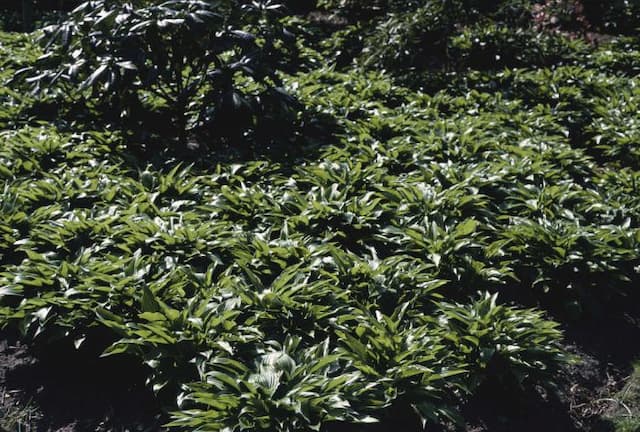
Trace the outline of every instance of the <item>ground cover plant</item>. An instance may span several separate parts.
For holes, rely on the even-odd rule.
[[[412,430],[636,430],[638,422],[638,385],[631,363],[638,358],[640,253],[640,40],[630,29],[639,24],[632,1],[602,10],[587,2],[501,2],[449,1],[397,2],[322,1],[304,5],[236,1],[88,2],[34,34],[0,33],[0,318],[4,338],[42,363],[62,368],[66,358],[87,382],[102,370],[118,376],[116,365],[129,371],[125,378],[150,412],[148,420],[133,416],[130,425],[110,423],[119,414],[95,412],[95,420],[65,417],[66,425],[44,420],[32,399],[0,404],[8,428],[103,430],[250,431],[383,431],[400,426]],[[115,400],[120,387],[110,378],[100,383]],[[1,370],[0,391],[10,386],[11,371]],[[541,423],[544,411],[554,425]]]

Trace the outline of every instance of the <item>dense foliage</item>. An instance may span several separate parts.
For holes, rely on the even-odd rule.
[[[25,340],[41,348],[54,340],[101,344],[105,355],[129,354],[148,367],[148,384],[164,404],[174,430],[269,431],[331,430],[340,423],[367,424],[387,420],[398,412],[413,412],[416,424],[463,427],[462,407],[488,382],[505,392],[552,390],[568,361],[580,361],[563,350],[561,324],[637,314],[640,258],[640,38],[616,35],[598,46],[563,31],[547,31],[535,21],[529,1],[496,2],[421,1],[405,11],[389,0],[364,9],[359,1],[323,1],[320,5],[348,18],[347,27],[324,40],[313,39],[317,22],[308,23],[305,71],[294,71],[277,61],[288,18],[271,17],[270,12],[284,10],[268,2],[247,3],[186,1],[135,4],[97,0],[85,3],[53,34],[54,48],[43,58],[33,36],[0,34],[0,77],[7,81],[19,71],[42,71],[27,82],[14,81],[0,89],[0,325],[20,330]],[[132,132],[147,127],[137,111],[168,112],[178,141],[206,127],[212,139],[227,139],[230,122],[244,131],[287,109],[256,108],[273,94],[292,94],[320,118],[333,118],[336,127],[301,158],[273,161],[256,154],[233,155],[202,151],[195,160],[131,152]],[[624,19],[612,8],[614,22],[635,25],[634,2],[625,2]],[[73,106],[48,122],[42,112],[52,101]],[[331,59],[336,47],[356,60],[323,67],[318,59]],[[110,109],[131,122],[95,121]],[[235,138],[249,142],[257,137],[246,133]],[[34,83],[48,90],[29,94]],[[88,104],[79,115],[78,100]]]
[[[215,138],[245,133],[258,120],[269,117],[269,112],[286,110],[292,99],[280,88],[276,70],[282,61],[284,48],[295,36],[279,24],[278,17],[283,6],[267,1],[258,2],[174,0],[160,3],[143,1],[130,3],[100,0],[85,2],[73,10],[65,22],[44,28],[48,49],[35,66],[19,71],[31,75],[28,79],[38,91],[62,91],[69,97],[85,97],[105,114],[123,121],[127,131],[145,127],[141,122],[150,106],[167,113],[165,120],[173,124],[179,143],[186,145],[189,134],[204,129],[212,131]]]
[[[634,29],[640,28],[640,3],[635,1],[613,2],[583,2],[579,0],[550,0],[543,2],[524,0],[507,0],[492,2],[473,0],[444,0],[412,1],[380,0],[372,3],[356,0],[323,0],[318,4],[344,17],[349,25],[327,43],[337,54],[338,64],[353,63],[376,70],[385,69],[405,84],[425,90],[441,89],[439,73],[465,72],[469,70],[500,70],[504,68],[535,67],[548,67],[580,60],[587,55],[587,45],[610,39],[610,33],[633,34]]]

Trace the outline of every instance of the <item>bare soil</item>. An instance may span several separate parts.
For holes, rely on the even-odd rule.
[[[52,345],[45,355],[28,349],[13,335],[2,334],[0,340],[0,431],[43,432],[159,431],[166,420],[162,416],[153,396],[146,388],[141,378],[146,375],[133,360],[125,357],[100,358],[91,347],[76,350],[61,343]]]

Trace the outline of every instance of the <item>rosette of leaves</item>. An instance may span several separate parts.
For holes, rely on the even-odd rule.
[[[484,293],[476,300],[466,305],[443,303],[439,305],[441,312],[439,322],[447,331],[447,338],[454,348],[462,353],[463,361],[468,365],[469,373],[466,382],[470,391],[487,382],[496,383],[507,389],[530,388],[536,385],[554,387],[560,368],[575,359],[561,348],[562,333],[558,324],[544,318],[543,312],[531,309],[520,309],[497,304],[497,294]]]
[[[352,367],[362,373],[368,382],[367,391],[361,390],[358,400],[366,409],[375,412],[387,409],[387,414],[396,410],[402,412],[413,411],[423,427],[427,424],[460,423],[460,416],[452,404],[459,385],[458,377],[466,375],[466,365],[462,363],[454,350],[447,349],[444,340],[445,334],[438,327],[429,324],[414,323],[409,314],[414,314],[410,303],[406,302],[398,307],[390,317],[380,312],[355,309],[353,314],[345,314],[338,319],[339,352],[351,362]]]
[[[24,71],[32,74],[28,81],[34,83],[36,91],[51,88],[60,90],[68,96],[85,95],[101,112],[111,114],[113,119],[132,130],[150,109],[163,114],[160,118],[172,124],[171,130],[183,145],[191,133],[208,128],[212,135],[219,137],[250,128],[258,116],[274,111],[282,112],[281,105],[290,106],[293,101],[281,88],[276,72],[285,46],[293,37],[279,22],[282,6],[269,0],[260,1],[226,0],[210,1],[188,0],[171,0],[163,2],[137,0],[125,1],[92,0],[83,3],[71,12],[67,21],[44,29],[47,42],[47,52],[34,67]]]
[[[317,345],[307,348],[302,347],[300,338],[291,335],[281,344],[275,341],[266,341],[264,347],[257,349],[257,356],[253,367],[227,357],[212,358],[202,368],[202,382],[185,385],[185,393],[178,398],[183,410],[173,414],[174,420],[169,426],[197,431],[269,431],[284,432],[321,430],[321,426],[327,422],[370,423],[377,420],[357,411],[352,405],[350,397],[362,378],[358,372],[344,373],[341,367],[342,360],[341,355],[331,351],[328,339]]]

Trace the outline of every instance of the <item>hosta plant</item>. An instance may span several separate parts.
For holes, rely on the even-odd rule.
[[[562,335],[557,323],[545,319],[541,311],[517,309],[497,304],[497,294],[484,293],[476,301],[467,305],[441,303],[440,323],[450,331],[446,334],[452,346],[461,351],[470,374],[466,381],[470,391],[487,380],[496,380],[505,387],[516,386],[539,385],[551,387],[556,383],[555,378],[561,367],[573,359],[560,347]]]
[[[198,431],[220,430],[225,431],[265,431],[286,432],[320,430],[321,425],[331,421],[343,421],[365,424],[376,420],[355,410],[350,401],[354,385],[360,378],[357,372],[345,373],[339,368],[340,354],[331,354],[329,340],[304,350],[300,345],[300,337],[287,337],[283,344],[270,340],[260,349],[253,365],[249,366],[229,358],[213,357],[202,365],[202,382],[186,385],[180,400],[185,409],[174,414],[173,426]]]

